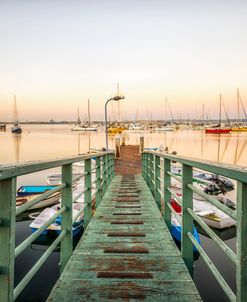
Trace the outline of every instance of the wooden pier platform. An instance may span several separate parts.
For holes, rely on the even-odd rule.
[[[134,175],[141,174],[141,156],[139,153],[139,145],[131,145],[123,146],[123,144],[120,148],[120,158],[115,160],[115,174],[118,175]]]
[[[142,176],[126,175],[115,177],[109,186],[100,204],[72,256],[56,284],[47,301],[67,302],[92,301],[175,301],[202,301],[166,225],[151,193]]]

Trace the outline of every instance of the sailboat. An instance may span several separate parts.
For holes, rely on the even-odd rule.
[[[166,120],[165,123],[163,126],[155,128],[153,131],[158,132],[171,131],[175,131],[173,130],[177,129],[177,125],[175,128],[173,125],[167,125]],[[176,124],[170,107],[168,101],[167,97],[165,97],[165,118],[167,121],[167,109],[168,107],[172,120],[173,124]]]
[[[19,124],[18,117],[17,105],[16,101],[16,97],[14,94],[14,116],[15,120],[14,124],[11,128],[12,133],[22,133],[22,129]]]
[[[219,134],[230,133],[231,129],[232,128],[221,128],[221,112],[222,100],[222,96],[220,93],[220,99],[219,116],[219,123],[216,127],[206,128],[205,131],[206,134]]]
[[[91,124],[90,119],[90,101],[88,98],[88,122],[86,124],[82,124],[80,120],[79,111],[79,107],[78,110],[78,116],[77,125],[72,128],[72,131],[97,131],[97,127],[94,127],[89,124]]]
[[[247,115],[244,107],[239,93],[239,89],[237,89],[237,100],[238,116],[238,122],[236,127],[232,127],[232,131],[237,132],[247,132],[247,128],[246,126],[242,126],[240,123],[240,103],[241,105],[246,119]]]

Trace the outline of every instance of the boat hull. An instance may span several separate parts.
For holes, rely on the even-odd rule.
[[[26,196],[30,195],[39,194],[45,193],[45,192],[56,188],[56,186],[54,185],[49,185],[51,186],[45,185],[43,186],[22,186],[18,188],[17,192],[17,196]]]
[[[208,134],[223,134],[230,133],[231,131],[231,129],[205,129],[205,133]]]

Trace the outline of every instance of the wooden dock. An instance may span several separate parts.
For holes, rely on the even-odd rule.
[[[133,145],[123,146],[123,144],[120,148],[120,158],[115,160],[115,174],[118,175],[136,175],[141,174],[141,156],[139,152],[139,145]]]
[[[73,254],[50,295],[47,301],[77,301],[188,301],[202,301],[166,225],[147,184],[142,177],[130,175],[117,176],[113,179],[93,217]]]

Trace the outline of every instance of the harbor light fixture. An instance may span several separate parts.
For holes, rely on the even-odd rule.
[[[105,127],[106,143],[106,150],[108,150],[108,129],[107,122],[108,124],[107,119],[107,105],[110,101],[114,100],[112,101],[118,101],[125,98],[126,97],[118,95],[116,96],[115,96],[107,100],[105,104]]]

